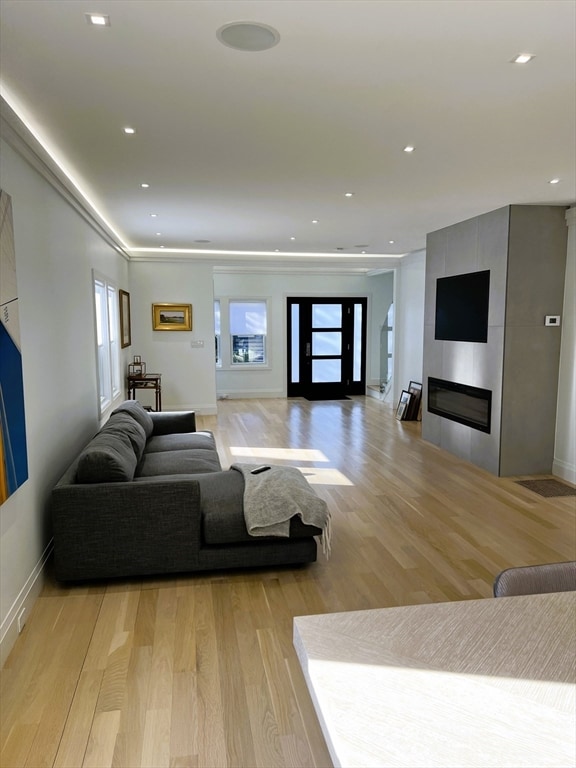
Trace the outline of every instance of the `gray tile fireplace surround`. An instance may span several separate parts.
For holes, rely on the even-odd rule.
[[[511,205],[429,234],[427,239],[425,296],[422,436],[427,440],[497,475],[545,474],[551,472],[553,460],[561,328],[544,326],[545,315],[562,315],[567,241],[566,208],[562,206],[537,206]],[[435,340],[435,303],[437,278],[490,269],[490,290],[487,343]],[[487,433],[426,411],[428,376],[492,391],[491,431]]]

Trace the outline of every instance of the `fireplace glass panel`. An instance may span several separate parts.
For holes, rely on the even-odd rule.
[[[430,377],[428,381],[428,411],[435,414],[490,434],[491,410],[491,391],[454,382],[437,379]]]

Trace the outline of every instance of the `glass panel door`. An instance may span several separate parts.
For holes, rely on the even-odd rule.
[[[332,331],[312,331],[312,355],[315,356],[340,356],[342,353],[342,333],[339,331],[336,332]]]
[[[365,394],[365,363],[366,315],[367,299],[289,298],[287,310],[288,338],[288,396],[301,396],[317,399],[343,397],[347,394]]]

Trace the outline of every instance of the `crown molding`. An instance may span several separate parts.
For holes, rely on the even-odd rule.
[[[191,263],[211,266],[215,273],[237,274],[246,273],[292,274],[296,272],[301,274],[361,275],[376,274],[390,271],[400,266],[402,257],[387,257],[380,259],[365,260],[360,257],[329,257],[322,258],[304,257],[287,259],[261,255],[256,253],[233,256],[215,253],[211,256],[205,252],[200,254],[166,252],[161,254],[147,252],[132,252],[129,259],[133,262],[164,263]]]
[[[0,96],[0,135],[2,139],[45,179],[50,185],[89,225],[101,238],[124,258],[130,261],[130,256],[118,239],[91,207],[71,181],[4,98]]]

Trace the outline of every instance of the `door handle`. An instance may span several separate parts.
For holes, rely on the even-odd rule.
[[[305,351],[306,357],[310,357],[311,351],[311,345],[309,341],[307,344],[306,342],[306,353]]]

